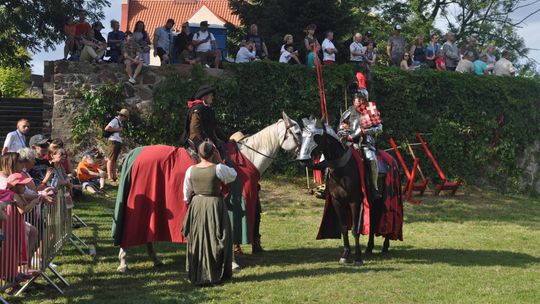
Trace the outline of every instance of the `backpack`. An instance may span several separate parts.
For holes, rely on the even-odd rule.
[[[115,119],[117,120],[121,128],[122,126],[121,120],[120,122],[118,119],[119,118],[113,117],[111,118],[106,118],[104,122],[104,126],[102,130],[102,137],[107,139],[115,133],[116,132],[111,132],[105,131],[105,129],[110,122]]]

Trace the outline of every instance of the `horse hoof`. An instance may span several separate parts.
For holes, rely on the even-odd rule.
[[[381,254],[388,254],[389,252],[389,248],[384,248],[381,250]]]
[[[241,270],[241,266],[235,262],[232,262],[232,272],[235,273],[239,273]]]
[[[164,266],[164,263],[160,261],[161,262],[154,263],[154,267],[156,268],[160,268],[160,267]]]
[[[363,260],[357,260],[354,262],[354,266],[355,266],[359,267],[364,265],[364,264]]]
[[[343,265],[347,264],[351,264],[352,262],[352,260],[348,258],[340,258],[339,263],[339,264]]]
[[[126,265],[122,266],[120,266],[117,268],[117,272],[122,273],[126,273],[128,269],[128,266]]]
[[[365,254],[368,255],[372,255],[373,251],[373,248],[369,248],[365,250]]]

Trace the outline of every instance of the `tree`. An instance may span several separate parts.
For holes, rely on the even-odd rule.
[[[31,72],[29,68],[11,67],[0,67],[0,97],[20,97],[24,96],[26,92],[29,87],[28,81],[31,75]]]
[[[22,56],[18,55],[18,49],[22,47],[27,50],[34,52],[44,49],[53,49],[55,45],[64,40],[63,29],[64,20],[66,16],[76,16],[78,9],[83,8],[88,9],[90,19],[98,19],[104,17],[102,7],[111,5],[108,0],[94,0],[90,1],[78,0],[59,0],[37,1],[3,0],[0,4],[0,66],[26,66],[31,58],[28,56]]]

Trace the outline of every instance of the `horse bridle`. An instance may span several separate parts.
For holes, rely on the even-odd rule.
[[[290,136],[291,134],[296,145],[296,150],[300,149],[301,145],[301,144],[295,136],[293,132],[291,130],[294,126],[293,124],[289,124],[287,120],[283,120],[285,125],[285,133],[283,139],[280,144],[280,148],[287,139],[290,133]],[[237,142],[237,143],[244,146],[250,150],[264,157],[274,160],[276,160],[276,158],[265,154],[253,148],[246,144],[242,141]]]

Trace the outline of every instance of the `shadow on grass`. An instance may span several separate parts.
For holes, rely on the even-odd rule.
[[[406,249],[392,251],[391,257],[397,261],[409,264],[434,264],[438,263],[447,264],[454,266],[494,266],[515,267],[524,268],[532,264],[539,263],[540,259],[536,257],[526,254],[506,251],[484,250],[448,249]]]

